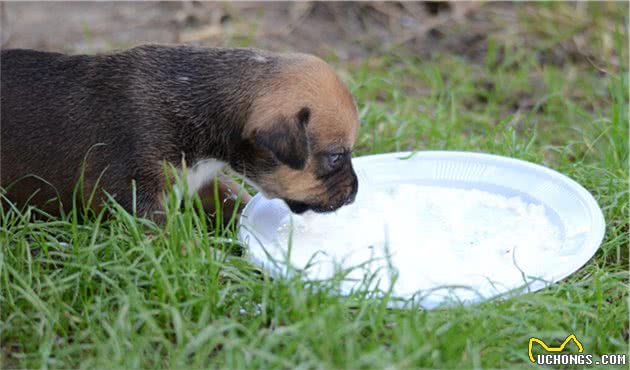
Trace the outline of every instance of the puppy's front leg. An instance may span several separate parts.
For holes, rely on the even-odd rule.
[[[198,193],[202,201],[205,211],[210,214],[216,215],[217,211],[216,206],[218,203],[221,207],[221,213],[224,223],[227,224],[230,220],[235,211],[239,215],[247,203],[251,200],[251,196],[246,189],[228,177],[224,176],[218,176],[218,201],[215,197],[214,184],[214,179],[200,189]]]

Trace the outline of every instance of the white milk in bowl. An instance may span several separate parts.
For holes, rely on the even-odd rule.
[[[296,268],[304,268],[310,262],[311,266],[306,271],[307,276],[313,279],[331,277],[338,266],[351,267],[362,265],[379,274],[379,288],[388,290],[393,272],[397,277],[393,291],[398,296],[409,296],[420,291],[443,286],[460,286],[470,288],[472,296],[494,294],[504,286],[513,287],[525,283],[524,277],[541,277],[549,268],[543,261],[557,261],[562,245],[560,231],[549,218],[543,205],[528,202],[517,196],[510,197],[474,189],[463,189],[413,184],[398,184],[390,187],[360,191],[355,203],[328,214],[308,212],[302,215],[289,215],[278,229],[277,242],[285,248],[292,241],[291,261]],[[348,276],[360,280],[365,270],[358,269]]]

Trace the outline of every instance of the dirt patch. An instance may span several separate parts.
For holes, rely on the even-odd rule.
[[[147,3],[137,2],[121,3],[109,2],[89,3],[85,2],[69,3],[38,2],[32,3],[4,2],[3,16],[2,39],[4,48],[30,48],[78,53],[105,50],[130,44],[149,42],[169,43],[174,42],[177,28],[172,19],[172,15],[180,5],[172,3]]]
[[[492,15],[489,10],[500,8],[513,12],[513,6],[507,4],[488,7],[480,3],[354,3],[338,2],[326,3],[312,2],[290,3],[211,3],[186,2],[58,3],[3,3],[2,47],[17,47],[64,51],[75,53],[101,51],[149,42],[162,43],[189,43],[207,46],[233,45],[254,46],[276,50],[292,49],[315,53],[331,53],[342,59],[361,57],[370,52],[382,51],[384,46],[404,46],[424,56],[436,51],[445,51],[474,55],[485,41],[489,23],[488,19],[478,14]]]
[[[427,57],[435,53],[453,53],[480,63],[484,60],[490,38],[501,45],[524,46],[539,50],[537,57],[542,64],[586,63],[600,60],[619,64],[610,41],[615,27],[623,26],[623,9],[627,13],[627,5],[610,5],[568,4],[559,10],[533,4],[464,2],[449,3],[435,2],[283,2],[229,3],[186,1],[182,2],[104,2],[30,3],[2,2],[2,46],[62,51],[76,53],[102,51],[145,43],[186,43],[204,46],[252,46],[274,50],[295,50],[348,60],[401,49],[421,57]],[[588,14],[593,6],[614,16],[608,25],[592,25]],[[603,45],[598,45],[600,35],[608,32]]]

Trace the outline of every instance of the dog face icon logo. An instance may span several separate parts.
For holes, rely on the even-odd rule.
[[[581,353],[583,352],[583,347],[581,343],[574,334],[570,334],[559,347],[550,347],[545,344],[541,339],[533,337],[529,338],[528,349],[528,354],[530,359],[532,363],[537,363],[532,353],[533,342],[540,344],[545,351],[550,352],[559,352],[563,351],[566,345],[572,340],[574,341],[578,348],[578,352]]]

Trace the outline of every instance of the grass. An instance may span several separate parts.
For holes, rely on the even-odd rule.
[[[0,215],[0,335],[2,368],[253,368],[419,368],[531,368],[527,353],[527,340],[534,335],[556,345],[573,332],[584,346],[584,351],[598,356],[609,353],[628,353],[628,102],[627,27],[610,27],[607,13],[595,6],[587,35],[597,55],[616,55],[620,63],[579,60],[558,64],[540,62],[538,56],[552,45],[553,37],[567,38],[583,29],[554,32],[563,22],[535,22],[527,8],[521,26],[543,34],[542,48],[523,42],[489,38],[486,56],[480,62],[444,52],[423,61],[401,50],[351,63],[336,62],[357,98],[363,123],[356,147],[356,155],[402,150],[461,150],[480,151],[524,159],[554,168],[581,183],[595,196],[607,220],[606,238],[596,256],[576,274],[539,292],[500,301],[425,311],[411,305],[402,311],[386,308],[387,298],[374,298],[365,289],[345,298],[332,295],[340,281],[305,282],[296,277],[274,280],[258,272],[241,254],[234,228],[213,224],[188,200],[183,211],[169,210],[164,228],[137,218],[112,204],[107,210],[109,218],[94,216],[81,222],[76,212],[60,219],[36,220],[31,215],[39,211],[4,209]],[[547,16],[557,5],[540,5],[540,13]]]

